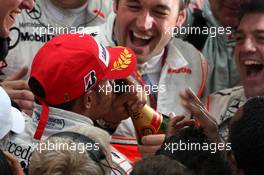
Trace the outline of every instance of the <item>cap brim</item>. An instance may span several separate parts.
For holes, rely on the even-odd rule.
[[[12,122],[12,126],[11,130],[16,133],[22,133],[24,131],[25,127],[25,120],[21,112],[17,109],[13,107],[12,106],[11,112],[11,116],[13,121]]]
[[[130,48],[122,47],[117,47],[113,48],[107,48],[108,51],[110,56],[110,60],[109,64],[108,69],[104,77],[106,79],[120,79],[125,78],[131,74],[136,70],[137,64],[137,59],[135,54]]]

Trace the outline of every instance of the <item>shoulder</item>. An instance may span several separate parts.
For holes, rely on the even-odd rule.
[[[224,89],[219,91],[217,91],[210,95],[211,98],[229,98],[235,96],[239,97],[244,96],[244,88],[241,86],[236,86],[236,87]]]
[[[226,89],[218,91],[212,94],[206,98],[205,103],[207,107],[208,110],[213,113],[218,113],[219,115],[219,110],[223,110],[224,111],[231,106],[236,106],[237,109],[242,104],[243,104],[246,98],[244,94],[244,88],[241,86],[237,86],[235,87]]]

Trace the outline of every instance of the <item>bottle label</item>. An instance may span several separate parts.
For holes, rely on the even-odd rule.
[[[142,108],[143,109],[133,112],[131,116],[133,121],[134,126],[136,131],[137,137],[139,144],[141,143],[141,139],[142,137],[148,135],[161,133],[159,131],[162,124],[163,118],[162,114],[159,113],[154,110],[150,107],[146,105]]]

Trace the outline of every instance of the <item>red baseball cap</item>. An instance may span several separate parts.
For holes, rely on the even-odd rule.
[[[30,78],[34,78],[39,82],[45,93],[45,97],[41,99],[49,105],[59,105],[75,99],[94,87],[103,79],[117,79],[124,78],[130,75],[136,68],[137,63],[135,54],[131,49],[123,47],[107,48],[97,42],[90,35],[76,34],[63,34],[52,39],[48,42],[39,50],[34,59],[32,64]]]
[[[123,47],[106,48],[89,35],[79,34],[63,34],[53,38],[48,42],[39,50],[34,59],[32,64],[30,76],[29,85],[34,94],[46,105],[59,105],[70,101],[76,99],[97,85],[101,80],[108,79],[118,79],[125,78],[131,74],[132,72],[136,70],[137,60],[135,54],[131,49]],[[43,92],[41,96],[37,93],[35,93],[37,90],[31,80],[35,79],[41,87]]]

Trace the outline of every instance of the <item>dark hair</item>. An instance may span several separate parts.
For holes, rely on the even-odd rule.
[[[160,150],[158,150],[156,154],[160,155],[160,154],[168,156],[180,162],[186,166],[186,167],[197,175],[228,175],[232,174],[231,169],[223,153],[215,149],[216,153],[212,153],[210,149],[199,149],[201,148],[195,149],[174,149],[173,153],[171,149],[168,149],[168,145],[172,146],[173,145],[178,145],[185,144],[190,146],[190,144],[201,145],[207,144],[208,145],[212,143],[204,133],[202,129],[197,129],[192,127],[182,129],[175,133],[171,136],[165,139],[165,141]]]
[[[30,88],[33,93],[37,98],[35,98],[36,103],[40,104],[40,101],[39,103],[38,98],[43,99],[45,99],[46,95],[45,91],[42,86],[36,78],[32,77],[30,77],[28,84]],[[57,105],[50,105],[48,104],[49,106],[61,109],[71,111],[74,106],[75,105],[77,100],[76,99],[65,103]]]
[[[7,160],[6,157],[1,149],[0,150],[0,175],[13,175],[11,169]]]
[[[263,174],[264,150],[264,97],[256,97],[247,101],[243,107],[242,116],[237,120],[232,123],[230,127],[230,135],[229,139],[232,144],[232,150],[234,155],[237,162],[238,168],[243,169],[246,175],[259,175]]]
[[[264,1],[262,0],[248,0],[243,3],[242,3],[240,7],[239,18],[241,21],[241,18],[247,14],[258,13],[264,13]]]
[[[191,175],[187,170],[187,168],[183,165],[177,161],[169,158],[169,157],[163,155],[159,155],[157,156],[149,157],[140,161],[135,164],[132,173],[131,171],[131,175]]]

